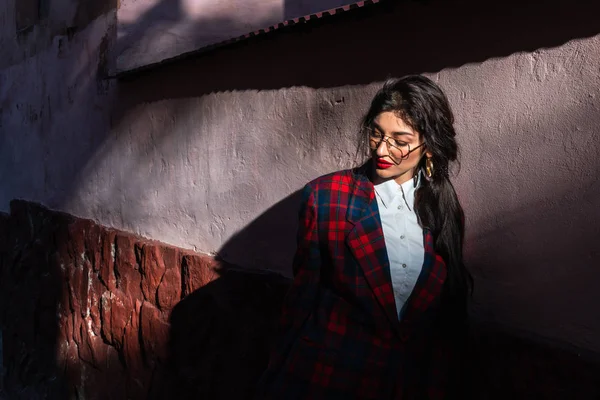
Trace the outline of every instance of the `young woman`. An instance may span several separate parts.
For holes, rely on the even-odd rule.
[[[424,76],[408,76],[388,81],[375,96],[362,123],[361,135],[364,146],[370,150],[370,160],[363,166],[322,176],[306,185],[303,192],[297,250],[293,264],[294,280],[284,303],[281,324],[281,336],[274,347],[269,364],[258,386],[257,398],[286,400],[301,399],[429,399],[456,398],[459,387],[460,358],[466,337],[466,300],[471,287],[471,279],[463,263],[462,249],[464,226],[463,212],[448,176],[448,164],[458,159],[452,112],[445,94],[434,82]]]

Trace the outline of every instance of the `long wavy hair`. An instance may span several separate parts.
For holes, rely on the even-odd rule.
[[[421,179],[421,183],[415,194],[415,209],[421,226],[432,231],[435,251],[445,260],[448,273],[443,292],[443,306],[448,307],[452,310],[453,319],[457,317],[456,312],[460,312],[466,320],[467,314],[467,300],[473,288],[473,281],[463,261],[464,213],[449,177],[449,168],[451,163],[457,162],[459,153],[454,126],[454,116],[446,96],[439,86],[431,80],[421,75],[411,75],[400,78],[389,79],[375,95],[368,111],[361,122],[360,141],[360,149],[368,148],[368,132],[377,116],[384,112],[393,112],[421,136],[425,150],[431,153],[434,169],[431,179]],[[417,166],[417,171],[425,169],[426,158],[424,155]]]

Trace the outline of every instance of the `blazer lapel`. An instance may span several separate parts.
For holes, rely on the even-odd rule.
[[[362,269],[365,277],[379,304],[395,329],[400,329],[391,280],[390,269],[379,212],[372,184],[368,179],[365,171],[369,164],[356,171],[354,188],[350,198],[348,210],[347,219],[353,226],[345,240],[351,252]]]

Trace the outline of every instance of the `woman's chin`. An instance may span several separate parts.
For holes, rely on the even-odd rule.
[[[404,170],[398,171],[395,167],[385,169],[375,168],[375,173],[374,175],[375,179],[375,183],[380,183],[391,179],[396,180],[400,184],[401,184],[408,180],[412,178],[410,171]]]
[[[375,173],[375,177],[380,181],[386,180],[394,178],[395,175],[393,171],[390,171],[391,168],[382,169],[378,168],[373,169]]]
[[[376,165],[375,164],[375,169],[377,173],[384,174],[387,176],[389,175],[393,175],[398,173],[398,167],[396,166],[390,165],[389,167],[381,168]]]

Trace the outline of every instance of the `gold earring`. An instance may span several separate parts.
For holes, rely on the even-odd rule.
[[[432,178],[434,171],[433,161],[432,161],[431,157],[427,157],[426,161],[425,169],[426,175],[430,180]]]

